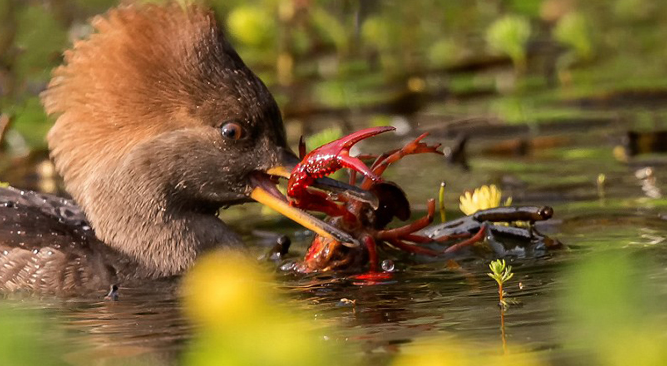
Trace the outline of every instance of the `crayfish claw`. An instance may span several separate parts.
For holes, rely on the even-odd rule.
[[[360,159],[346,155],[339,155],[338,159],[342,166],[347,168],[352,169],[362,174],[370,179],[375,182],[381,181],[381,178],[377,175],[369,168]]]
[[[358,158],[349,156],[349,150],[353,145],[362,140],[378,134],[394,130],[396,129],[390,126],[369,128],[358,131],[319,147],[309,153],[305,154],[305,145],[302,139],[299,144],[299,152],[302,157],[302,161],[295,166],[288,181],[287,194],[292,205],[304,209],[314,209],[334,216],[344,211],[333,202],[328,202],[326,198],[310,192],[308,188],[318,180],[342,168],[349,168],[359,172],[374,182],[382,181],[380,177],[369,168]]]
[[[390,131],[394,131],[396,127],[388,126],[384,126],[380,127],[373,127],[360,130],[343,137],[331,143],[336,145],[340,151],[344,150],[348,151],[351,147],[362,140],[369,138],[376,135]]]

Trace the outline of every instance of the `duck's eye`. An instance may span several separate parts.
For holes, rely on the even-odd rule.
[[[245,135],[243,127],[239,123],[235,122],[226,122],[221,128],[222,136],[228,139],[233,140],[237,140],[241,139]]]

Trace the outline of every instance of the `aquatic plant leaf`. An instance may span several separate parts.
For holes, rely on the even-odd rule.
[[[587,19],[581,13],[571,12],[560,19],[553,31],[554,38],[562,44],[572,48],[575,52],[578,58],[582,60],[590,60],[593,56],[593,47]]]
[[[275,40],[276,34],[276,21],[267,10],[262,7],[255,5],[245,5],[234,8],[229,14],[227,18],[227,24],[230,34],[236,39],[246,45],[255,47],[266,46]]]
[[[50,124],[41,104],[39,98],[35,96],[26,100],[23,105],[16,106],[14,113],[15,116],[12,128],[19,132],[31,148],[46,148],[46,142],[44,138],[50,127]]]
[[[324,36],[330,40],[335,45],[337,52],[343,52],[347,50],[349,42],[349,38],[345,26],[337,19],[321,7],[314,7],[312,10],[312,18],[315,25],[322,34]]]
[[[45,6],[34,5],[23,7],[19,13],[17,21],[18,25],[14,42],[20,51],[16,60],[16,72],[22,78],[27,78],[35,80],[46,81],[50,74],[50,68],[59,62],[62,51],[68,42],[66,29]]]
[[[511,58],[514,63],[516,68],[521,71],[525,68],[526,56],[526,46],[531,34],[531,29],[529,21],[524,17],[513,15],[507,15],[494,22],[489,28],[486,34],[486,38],[487,42],[492,49],[506,54]]]

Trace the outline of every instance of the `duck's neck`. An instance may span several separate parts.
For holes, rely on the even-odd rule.
[[[117,170],[93,182],[80,202],[99,239],[135,260],[142,266],[146,277],[158,277],[176,275],[189,268],[200,253],[215,246],[234,245],[240,244],[240,238],[227,227],[216,215],[217,207],[180,200],[174,186],[168,184],[149,171],[129,171]]]

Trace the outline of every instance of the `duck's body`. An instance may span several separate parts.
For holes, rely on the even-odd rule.
[[[128,6],[112,10],[104,16],[92,20],[97,32],[65,53],[65,64],[54,71],[52,81],[42,96],[46,112],[57,119],[48,136],[51,156],[74,201],[8,188],[0,191],[0,290],[24,289],[63,294],[97,291],[103,293],[113,284],[133,279],[138,280],[178,275],[191,266],[202,252],[218,247],[238,246],[241,240],[216,216],[220,207],[248,201],[259,190],[272,202],[279,199],[269,173],[292,162],[296,157],[288,150],[279,109],[266,87],[244,64],[225,38],[212,13],[200,7],[169,4]],[[292,215],[294,209],[280,205]]]
[[[129,258],[100,241],[95,235],[83,212],[73,201],[55,196],[28,191],[22,191],[12,188],[0,188],[0,292],[22,290],[63,294],[99,292],[113,284],[117,284],[137,276],[141,271]]]

